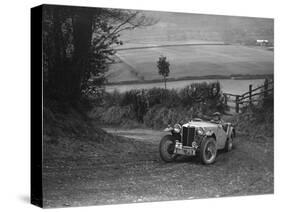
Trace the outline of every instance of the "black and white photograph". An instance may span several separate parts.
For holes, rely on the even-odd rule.
[[[31,37],[39,40],[43,44],[30,49],[33,62],[41,63],[41,70],[33,68],[30,75],[41,72],[40,96],[42,101],[42,142],[31,140],[31,161],[33,174],[40,166],[41,176],[31,175],[31,191],[31,202],[45,208],[53,208],[165,201],[231,197],[274,194],[274,19],[270,18],[155,11],[120,8],[67,6],[46,4],[31,9]],[[40,182],[41,188],[37,188],[36,180]],[[34,160],[38,155],[42,159]]]

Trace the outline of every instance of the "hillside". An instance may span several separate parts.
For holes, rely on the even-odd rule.
[[[204,15],[198,14],[179,13],[148,11],[142,13],[158,22],[150,26],[138,28],[130,31],[123,31],[120,37],[124,44],[118,47],[117,46],[116,63],[110,66],[107,75],[108,81],[112,83],[127,81],[139,81],[161,79],[157,72],[156,63],[160,55],[166,56],[171,64],[171,78],[179,78],[191,76],[220,75],[243,74],[257,75],[264,74],[273,74],[273,52],[254,46],[257,39],[264,39],[269,40],[270,45],[274,45],[274,24],[273,19],[229,16]]]
[[[127,157],[130,153],[143,146],[132,140],[110,134],[101,129],[100,126],[87,116],[85,111],[81,108],[73,107],[70,105],[62,105],[52,101],[45,106],[43,110],[44,118],[43,140],[44,158],[43,165],[46,170],[53,167],[62,166],[62,168],[66,165],[70,167],[79,166],[79,162],[85,162],[85,158],[93,164],[98,164],[106,162],[114,162],[117,158],[122,159],[122,157]]]
[[[172,46],[136,49],[130,49],[117,51],[118,62],[110,66],[107,76],[109,82],[132,81],[138,81],[160,79],[162,78],[158,74],[156,63],[160,55],[165,55],[168,59],[171,65],[170,68],[170,78],[180,78],[190,76],[222,75],[243,74],[256,75],[269,74],[273,74],[273,65],[274,63],[273,52],[258,48],[241,46],[239,45],[185,45],[181,46]]]
[[[258,39],[266,39],[274,43],[274,26],[273,19],[263,18],[240,17],[235,16],[208,15],[184,13],[177,13],[153,11],[144,11],[144,15],[157,21],[157,23],[148,27],[139,28],[129,31],[125,31],[120,35],[125,44],[130,43],[151,43],[167,41],[173,41],[171,42],[180,41],[198,40],[211,41],[221,41],[230,43],[253,44]]]

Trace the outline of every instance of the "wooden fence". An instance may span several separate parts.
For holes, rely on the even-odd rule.
[[[269,96],[273,94],[273,80],[271,81],[265,80],[264,85],[258,87],[254,89],[253,89],[251,83],[249,86],[249,91],[241,95],[232,94],[228,93],[224,93],[227,102],[231,102],[235,103],[235,112],[238,113],[239,113],[240,109],[240,105],[246,104],[251,105],[262,100],[262,99],[266,99]],[[263,95],[263,98],[252,98],[255,97],[261,97],[259,96]]]

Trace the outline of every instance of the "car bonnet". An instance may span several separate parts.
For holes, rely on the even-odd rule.
[[[202,127],[203,129],[206,128],[217,128],[217,124],[209,122],[203,121],[192,121],[190,122],[189,122],[183,125],[183,127]]]

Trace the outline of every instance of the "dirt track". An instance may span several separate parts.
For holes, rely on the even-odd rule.
[[[252,142],[246,136],[239,136],[236,140],[235,148],[232,152],[226,153],[220,152],[214,165],[205,166],[200,163],[197,158],[182,158],[173,163],[165,163],[160,160],[158,152],[158,144],[163,132],[157,131],[139,129],[129,130],[124,130],[109,128],[105,128],[108,132],[127,137],[139,141],[141,149],[137,152],[132,152],[126,156],[121,158],[116,157],[113,162],[104,161],[102,157],[98,160],[90,158],[79,159],[79,163],[75,158],[67,159],[67,163],[60,166],[52,166],[55,162],[50,160],[44,168],[43,180],[46,186],[44,188],[44,207],[58,207],[121,203],[170,200],[244,195],[265,194],[273,193],[273,139],[265,141],[264,140]]]

